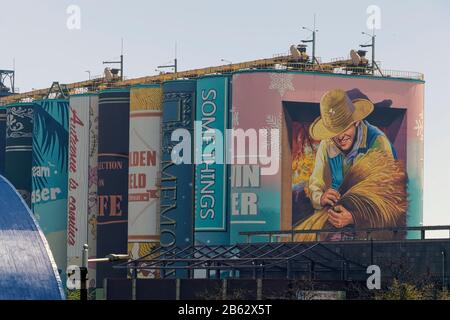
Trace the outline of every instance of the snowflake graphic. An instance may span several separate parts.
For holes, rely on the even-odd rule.
[[[272,73],[271,75],[270,73],[271,83],[269,89],[278,91],[281,97],[283,97],[287,91],[295,91],[295,89],[292,82],[293,78],[293,74],[276,73]]]
[[[270,141],[270,134],[273,129],[279,130],[279,140],[278,142],[271,151],[275,153],[275,154],[279,154],[280,147],[281,143],[281,133],[280,135],[282,121],[281,114],[270,114],[272,115],[267,115],[266,120],[265,119],[266,125],[261,129],[265,129],[268,131],[262,132],[262,133],[266,140],[268,144],[268,149],[269,151],[271,146]]]
[[[273,114],[271,115],[267,115],[266,120],[266,124],[268,125],[264,128],[269,129],[281,129],[281,114]]]
[[[232,122],[233,128],[235,128],[239,127],[239,111],[233,111],[232,114]]]
[[[414,128],[417,132],[417,137],[420,137],[420,140],[423,141],[424,139],[424,115],[422,112],[419,116],[419,118],[414,122],[416,122],[416,126]]]

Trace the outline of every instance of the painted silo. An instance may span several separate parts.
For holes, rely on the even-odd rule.
[[[34,110],[34,117],[32,169],[32,210],[49,243],[50,247],[63,279],[66,272],[67,254],[66,240],[67,236],[67,205],[68,161],[68,138],[69,104],[68,100],[49,99],[37,101]]]
[[[80,266],[82,263],[82,249],[84,244],[88,244],[89,248],[89,257],[96,257],[96,222],[98,209],[97,200],[97,172],[98,150],[98,95],[92,94],[83,94],[70,97],[69,119],[69,161],[68,166],[69,170],[68,191],[67,232],[67,264]],[[95,288],[96,284],[96,277],[95,264],[90,264],[88,272],[89,284],[89,288]]]
[[[159,195],[161,151],[161,129],[162,107],[162,89],[160,85],[144,85],[130,88],[130,129],[129,133],[130,145],[129,155],[128,234],[128,252],[133,259],[140,258],[149,254],[152,249],[159,245],[160,238],[159,213],[160,207]],[[139,270],[138,277],[143,278],[154,277],[153,273],[148,270]]]
[[[229,129],[229,98],[231,87],[229,78],[222,76],[209,76],[197,80],[196,119],[195,141],[196,145],[195,182],[195,245],[229,245],[229,217],[227,213],[229,205],[229,194],[228,190],[229,166],[226,162],[227,154],[226,142],[227,138],[226,129]]]
[[[129,145],[129,122],[130,94],[129,89],[117,89],[99,92],[99,136],[98,159],[98,201],[99,209],[97,217],[97,257],[104,257],[110,254],[127,254],[128,230],[128,167]],[[97,288],[103,288],[103,279],[114,277],[126,277],[126,269],[114,269],[110,263],[97,264]]]
[[[33,111],[36,105],[33,103],[19,103],[6,106],[7,121],[6,126],[6,140],[5,163],[5,176],[14,186],[24,199],[27,205],[31,207],[31,203],[32,183],[31,178],[32,156],[33,117]]]

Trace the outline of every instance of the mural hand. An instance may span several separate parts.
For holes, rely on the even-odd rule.
[[[333,189],[329,189],[322,195],[320,203],[322,207],[331,206],[331,207],[335,206],[341,197],[340,193],[337,191]]]
[[[345,208],[340,205],[335,207],[328,210],[328,217],[329,215],[328,221],[335,227],[340,229],[344,228],[349,225],[354,224],[353,217],[351,213]]]

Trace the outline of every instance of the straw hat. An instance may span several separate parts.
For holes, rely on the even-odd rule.
[[[356,122],[363,120],[373,112],[374,106],[372,102],[366,99],[358,99],[351,101],[346,92],[340,89],[336,89],[328,92],[322,97],[320,104],[321,117],[317,118],[310,127],[310,134],[313,139],[318,141],[332,138],[344,132]]]

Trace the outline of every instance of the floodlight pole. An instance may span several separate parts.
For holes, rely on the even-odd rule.
[[[87,244],[83,245],[82,258],[82,265],[80,269],[80,281],[81,285],[80,292],[80,300],[84,301],[88,300],[88,282],[87,284],[88,276],[87,278],[88,272],[88,262],[94,263],[117,262],[122,261],[126,261],[130,259],[130,256],[127,254],[110,254],[103,258],[97,258],[89,259],[89,255],[88,250],[89,248]]]
[[[122,82],[124,79],[123,71],[124,69],[124,58],[123,54],[121,54],[120,59],[120,61],[104,61],[103,64],[120,64],[121,80]]]
[[[312,40],[302,40],[302,43],[312,43],[312,64],[314,65],[316,62],[317,61],[316,56],[316,33],[319,31],[314,28],[314,30],[308,29],[310,28],[303,27],[302,29],[312,32]]]
[[[178,69],[178,61],[176,57],[174,60],[174,63],[171,65],[165,65],[156,67],[159,69],[166,68],[174,68],[175,74],[176,78],[177,77]]]
[[[88,299],[88,282],[87,284],[88,278],[88,260],[89,252],[88,254],[89,246],[86,244],[83,245],[82,256],[82,265],[80,269],[80,285],[81,283],[80,292],[80,300],[83,301],[87,301]]]
[[[122,39],[121,46],[121,50],[120,61],[103,61],[103,64],[120,64],[121,80],[122,82],[124,79],[124,63],[123,46],[123,37]]]
[[[365,32],[362,32],[362,34],[371,37],[371,44],[369,45],[360,45],[360,47],[365,48],[371,47],[372,49],[372,71],[373,75],[375,72],[375,68],[379,69],[376,62],[375,57],[376,50],[375,52],[376,44],[376,37],[375,33],[372,35],[369,34]],[[380,71],[381,73],[381,70]]]
[[[12,86],[11,90],[14,95],[15,93],[15,73],[16,69],[15,64],[15,58],[13,58],[13,71],[11,81],[12,82]]]
[[[110,254],[103,258],[98,258],[88,259],[88,262],[95,263],[116,262],[121,261],[126,261],[130,259],[130,256],[127,254]]]
[[[225,59],[221,59],[221,62],[225,62],[229,64],[230,65],[234,64],[233,63],[232,61]]]
[[[313,43],[312,53],[313,57],[313,64],[315,63],[316,57],[316,31],[315,29],[312,33],[313,37],[312,41]]]
[[[445,264],[446,255],[445,251],[441,251],[442,259],[442,290],[444,293],[447,292],[447,285],[446,281]]]

